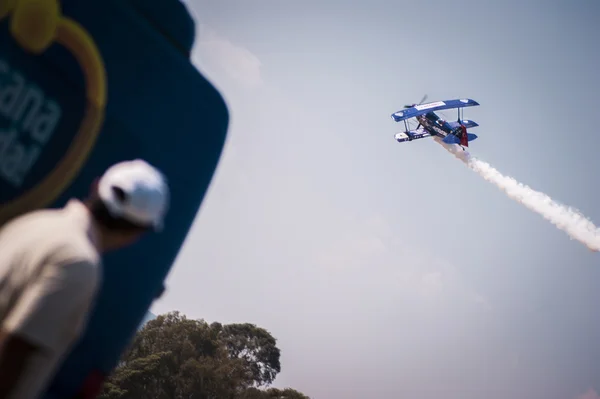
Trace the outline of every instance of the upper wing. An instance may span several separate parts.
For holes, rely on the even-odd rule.
[[[391,115],[393,119],[397,122],[410,118],[425,114],[434,111],[447,109],[468,107],[480,105],[479,103],[471,99],[456,99],[452,100],[442,101],[428,103],[419,105],[396,112]]]

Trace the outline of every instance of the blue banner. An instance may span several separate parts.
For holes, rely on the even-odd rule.
[[[160,168],[168,178],[172,195],[171,206],[163,232],[146,236],[133,247],[110,254],[105,259],[104,282],[86,332],[52,382],[46,398],[94,397],[93,391],[116,364],[154,299],[162,292],[163,283],[197,213],[212,178],[223,148],[229,121],[228,111],[221,94],[192,66],[189,56],[195,35],[195,24],[183,4],[176,0],[84,0],[17,1],[2,1],[0,7],[0,225],[15,216],[36,208],[63,206],[70,197],[84,197],[94,179],[114,162],[141,157]]]

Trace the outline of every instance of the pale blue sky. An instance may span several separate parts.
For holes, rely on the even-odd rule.
[[[316,399],[410,398],[481,399],[575,399],[593,389],[600,394],[600,291],[600,258],[546,221],[510,199],[452,157],[431,139],[399,144],[392,137],[401,127],[389,115],[428,93],[430,101],[470,96],[482,106],[465,110],[465,117],[477,121],[479,139],[471,144],[472,153],[524,183],[582,211],[600,224],[597,128],[600,57],[600,4],[592,1],[451,1],[391,2],[246,0],[212,1],[187,0],[199,23],[195,61],[227,99],[231,113],[231,128],[224,154],[207,198],[168,280],[168,292],[152,307],[155,314],[177,309],[191,317],[226,322],[253,322],[270,330],[280,341],[283,370],[275,385],[295,387]]]

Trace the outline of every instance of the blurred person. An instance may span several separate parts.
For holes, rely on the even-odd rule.
[[[138,159],[115,164],[93,183],[89,197],[83,201],[71,199],[64,208],[38,210],[19,216],[0,229],[0,399],[35,399],[41,394],[66,355],[83,331],[102,278],[102,254],[133,244],[146,232],[160,230],[169,204],[169,188],[162,173],[146,162]]]

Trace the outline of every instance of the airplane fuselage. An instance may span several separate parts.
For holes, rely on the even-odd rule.
[[[447,121],[443,120],[437,116],[434,112],[430,112],[424,115],[418,116],[416,118],[423,128],[429,132],[433,136],[439,136],[443,138],[451,134],[458,135],[460,134],[460,127],[454,128],[454,130]]]

